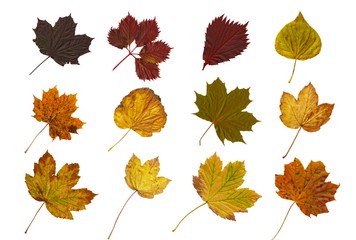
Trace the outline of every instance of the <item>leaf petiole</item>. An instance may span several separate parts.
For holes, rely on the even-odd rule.
[[[25,231],[25,235],[27,233],[32,223],[36,217],[40,210],[43,206],[45,203],[46,202],[43,202],[35,214],[30,223]]]
[[[113,71],[126,59],[131,55],[132,56],[135,58],[136,58],[134,55],[133,51],[138,47],[136,45],[131,51],[130,48],[127,48],[127,49],[129,53],[111,70]]]
[[[288,82],[289,83],[291,83],[291,81],[293,77],[295,71],[297,59],[295,59],[292,72],[291,76]]]
[[[109,240],[113,232],[117,222],[123,210],[128,202],[137,191],[134,191],[129,197],[124,204],[119,213],[116,219],[112,229],[108,237]]]
[[[49,124],[47,123],[39,132],[34,138],[28,147],[25,151],[26,154],[27,152],[34,142],[35,140],[39,135]]]
[[[209,127],[207,129],[203,134],[199,140],[199,146],[201,146],[201,143],[202,139],[211,127],[212,127],[213,123],[211,123]]]
[[[50,56],[49,56],[45,59],[32,70],[29,75],[30,75],[41,66],[44,62],[50,58]]]
[[[301,126],[298,130],[298,131],[294,139],[293,140],[293,141],[285,155],[282,157],[283,159],[287,156],[293,145],[302,127]]]
[[[175,232],[176,231],[178,227],[185,218],[193,212],[199,208],[205,205],[206,204],[208,203],[206,202],[204,202],[204,203],[198,206],[189,212],[181,219],[177,225],[172,231],[173,232]]]
[[[279,229],[272,239],[273,240],[276,238],[283,226],[290,211],[295,202],[293,202],[289,208],[283,221]]]
[[[130,128],[114,145],[107,150],[110,151],[117,145],[117,144],[121,142],[121,140],[125,138],[128,133],[130,132],[131,128]]]

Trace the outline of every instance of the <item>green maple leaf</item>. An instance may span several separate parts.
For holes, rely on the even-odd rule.
[[[243,111],[251,101],[249,98],[249,89],[240,89],[237,87],[228,94],[225,85],[218,77],[212,84],[207,84],[207,91],[206,96],[196,93],[196,100],[195,102],[199,110],[195,115],[203,119],[211,122],[211,124],[200,139],[199,144],[202,142],[200,141],[213,124],[215,126],[216,132],[219,138],[224,145],[224,140],[226,139],[232,142],[241,142],[245,143],[241,134],[241,131],[252,131],[252,126],[259,121],[249,112]]]

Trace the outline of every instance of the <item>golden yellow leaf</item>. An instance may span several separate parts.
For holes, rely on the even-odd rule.
[[[295,59],[293,70],[292,74],[289,81],[290,82],[293,76],[296,64],[296,60],[306,60],[314,57],[320,53],[322,44],[321,40],[318,34],[307,22],[300,11],[295,20],[287,24],[281,29],[276,38],[275,43],[275,48],[278,53],[283,56],[290,59]]]
[[[147,88],[140,88],[132,91],[126,96],[124,97],[119,106],[115,109],[114,116],[114,120],[116,124],[119,128],[133,130],[143,137],[151,137],[153,132],[160,132],[164,126],[166,122],[166,114],[160,98],[151,89]],[[121,138],[116,144],[109,149],[110,150],[119,142],[123,139]],[[125,137],[128,132],[123,136]]]
[[[148,198],[153,198],[154,196],[163,192],[167,185],[171,180],[164,177],[157,177],[159,172],[160,168],[158,157],[151,160],[147,160],[142,166],[139,158],[133,154],[126,167],[125,171],[126,173],[125,180],[128,186],[132,189],[138,192],[141,197]]]
[[[297,136],[301,128],[309,132],[314,132],[319,130],[321,126],[328,122],[330,119],[331,114],[333,110],[334,104],[325,103],[318,105],[318,95],[313,85],[310,83],[302,89],[299,93],[297,99],[292,95],[288,93],[284,92],[281,98],[280,103],[280,107],[281,113],[280,118],[284,125],[290,128],[295,129],[299,128]],[[294,140],[292,144],[293,146]]]

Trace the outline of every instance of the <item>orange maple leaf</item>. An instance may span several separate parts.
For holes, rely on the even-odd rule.
[[[30,194],[36,201],[43,201],[43,203],[32,220],[25,233],[26,233],[32,222],[41,208],[45,204],[48,211],[55,217],[69,219],[74,219],[70,211],[77,211],[85,209],[85,205],[89,204],[96,194],[85,188],[77,189],[72,189],[77,183],[80,177],[78,176],[79,170],[79,166],[77,163],[71,164],[65,164],[58,172],[56,176],[56,163],[51,154],[47,152],[39,159],[38,163],[34,163],[34,176],[27,174],[25,180],[27,186]]]
[[[72,139],[70,133],[77,133],[77,129],[81,129],[84,123],[79,118],[75,118],[71,116],[75,111],[78,107],[76,105],[76,94],[68,94],[70,95],[63,94],[59,96],[56,86],[45,92],[43,90],[42,100],[41,100],[34,96],[34,108],[33,110],[35,114],[33,117],[38,121],[47,123],[43,129],[37,134],[25,152],[27,152],[30,147],[39,134],[49,125],[49,133],[53,140],[57,137],[60,139],[64,139],[68,140]]]
[[[295,203],[305,215],[310,216],[310,214],[317,216],[319,214],[328,212],[326,205],[327,202],[335,200],[334,196],[339,186],[330,182],[325,182],[325,181],[329,174],[325,170],[325,165],[320,161],[311,161],[305,170],[299,159],[295,158],[293,162],[285,165],[284,175],[275,175],[275,185],[280,190],[276,193],[282,198],[294,201],[293,202],[287,213],[287,216],[291,208]],[[275,236],[276,236],[282,227],[286,218],[285,218],[280,228]]]

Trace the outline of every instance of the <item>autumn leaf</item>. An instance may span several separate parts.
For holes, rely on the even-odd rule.
[[[219,216],[226,219],[235,221],[234,212],[247,212],[247,208],[251,208],[254,204],[261,196],[254,191],[247,188],[239,188],[244,182],[243,178],[246,173],[244,162],[236,161],[232,163],[230,161],[222,170],[222,160],[215,154],[206,160],[205,163],[200,165],[199,173],[198,176],[193,176],[193,184],[199,195],[203,200],[205,202],[190,212],[181,220],[173,231],[177,229],[180,223],[191,213],[203,205],[207,204],[212,211]]]
[[[248,40],[247,27],[246,29],[248,23],[244,24],[240,24],[236,22],[229,20],[223,15],[222,16],[215,18],[208,26],[206,33],[206,37],[203,55],[204,62],[203,69],[208,65],[216,65],[222,62],[228,61],[233,58],[241,54],[247,47],[249,43]]]
[[[302,128],[306,131],[310,132],[314,132],[319,130],[321,126],[328,122],[330,120],[330,116],[333,110],[334,104],[325,103],[318,105],[318,95],[313,85],[310,83],[306,86],[299,92],[297,101],[292,94],[284,92],[281,98],[280,103],[280,107],[281,113],[280,118],[284,125],[290,128],[295,129],[299,128],[297,133],[290,147],[287,152],[283,158],[285,158],[293,145],[299,133]]]
[[[225,139],[226,139],[232,142],[244,142],[241,131],[252,131],[252,126],[259,121],[249,112],[243,111],[251,101],[249,98],[249,89],[240,89],[237,87],[227,94],[227,91],[224,83],[218,78],[211,84],[207,84],[207,91],[206,96],[196,93],[196,104],[199,110],[195,115],[203,119],[211,122],[211,124],[199,141],[199,146],[201,143],[201,139],[213,124],[217,134],[223,144]]]
[[[290,78],[289,83],[290,83],[293,77],[297,60],[306,60],[314,57],[320,53],[322,44],[321,40],[318,34],[307,22],[304,18],[300,11],[295,20],[287,24],[281,29],[276,38],[275,43],[275,48],[278,53],[283,56],[290,59],[295,59],[292,74]]]
[[[56,176],[56,163],[53,157],[47,152],[39,159],[38,163],[34,163],[34,176],[27,174],[25,180],[30,194],[36,201],[43,201],[43,203],[32,220],[25,232],[26,233],[36,216],[38,212],[42,207],[45,204],[48,211],[54,216],[58,218],[73,219],[71,211],[79,211],[85,209],[85,205],[90,204],[92,199],[97,195],[85,188],[77,189],[72,189],[78,182],[80,177],[78,176],[79,170],[79,166],[77,163],[71,164],[65,164],[58,172]]]
[[[76,24],[70,14],[68,17],[60,17],[56,23],[53,27],[45,20],[38,19],[37,27],[33,29],[37,37],[33,41],[35,42],[39,49],[41,53],[48,56],[45,60],[38,65],[30,74],[30,75],[41,65],[49,58],[51,58],[60,65],[63,66],[68,63],[73,64],[79,64],[78,59],[83,54],[90,52],[89,47],[93,38],[89,37],[86,35],[75,35]]]
[[[26,153],[39,134],[49,125],[49,134],[53,140],[57,137],[61,139],[71,140],[71,136],[70,133],[77,133],[78,129],[82,128],[84,123],[79,118],[75,118],[71,116],[75,111],[78,107],[76,105],[76,94],[68,94],[70,95],[62,94],[60,97],[56,86],[45,92],[43,90],[42,100],[41,100],[34,96],[34,108],[33,110],[35,114],[33,117],[38,121],[47,123],[44,127],[35,137],[25,152]]]
[[[158,64],[163,62],[169,58],[169,54],[172,48],[166,43],[159,40],[155,41],[159,34],[159,30],[156,19],[143,20],[139,23],[135,18],[128,13],[128,15],[120,21],[118,28],[111,28],[108,35],[108,40],[111,45],[121,49],[127,49],[128,53],[113,69],[114,70],[127,58],[130,56],[134,57],[135,63],[136,73],[139,79],[144,80],[153,80],[159,78],[159,68]],[[135,41],[136,46],[131,47],[131,44]],[[136,49],[140,51],[135,52]]]
[[[116,219],[113,227],[109,235],[108,239],[110,239],[116,224],[124,208],[133,195],[137,192],[141,197],[151,199],[156,195],[162,193],[163,191],[171,180],[164,177],[157,177],[160,170],[160,165],[158,157],[147,161],[141,166],[141,161],[134,153],[126,166],[125,172],[126,172],[125,180],[127,184],[134,192],[130,196],[125,203]]]
[[[320,161],[311,161],[305,170],[299,159],[295,158],[293,162],[285,165],[284,175],[275,175],[275,185],[280,190],[276,193],[282,198],[293,201],[281,226],[274,238],[275,238],[281,229],[288,214],[295,202],[299,208],[305,215],[310,217],[311,214],[315,216],[319,214],[328,212],[326,205],[327,202],[335,200],[334,196],[339,186],[330,182],[325,182],[325,181],[329,174],[325,170],[324,164]]]
[[[152,136],[153,132],[160,132],[164,126],[166,122],[166,114],[163,105],[162,106],[160,97],[155,94],[151,89],[147,88],[140,88],[132,91],[126,96],[124,97],[119,106],[115,109],[114,116],[114,121],[116,125],[120,128],[124,129],[128,128],[128,130],[124,136],[116,143],[109,149],[109,151],[115,146],[127,135],[130,130],[134,131],[143,137],[148,137]]]

